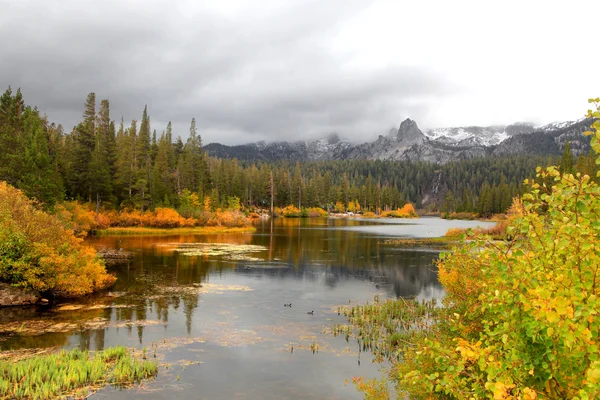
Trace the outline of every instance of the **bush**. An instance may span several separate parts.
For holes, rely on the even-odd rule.
[[[284,217],[293,218],[297,218],[302,216],[302,214],[300,210],[293,205],[287,205],[281,212],[281,213]]]
[[[415,210],[411,203],[406,203],[403,207],[396,210],[388,211],[384,211],[380,216],[387,218],[418,218],[418,215]]]
[[[55,206],[55,214],[59,217],[63,224],[74,232],[77,237],[85,237],[89,231],[96,229],[98,222],[96,218],[96,213],[92,211],[77,201],[68,201]]]
[[[477,236],[442,257],[439,263],[439,276],[446,293],[443,307],[430,307],[425,314],[412,313],[403,306],[403,319],[387,335],[399,332],[402,336],[393,352],[393,365],[390,375],[400,392],[407,392],[409,398],[478,399],[600,399],[600,262],[600,187],[588,175],[561,173],[557,167],[549,167],[545,170],[538,168],[538,183],[532,183],[530,192],[523,195],[523,204],[513,204],[513,215],[507,219],[507,239],[500,242]],[[600,154],[600,120],[593,123],[592,149]],[[367,337],[384,331],[385,324],[374,324],[360,334]],[[587,117],[600,118],[600,99],[595,99],[596,110]]]
[[[508,221],[500,221],[494,225],[488,228],[483,228],[479,227],[474,229],[468,228],[451,228],[446,232],[445,237],[452,237],[457,238],[463,236],[464,234],[467,239],[471,239],[487,235],[495,239],[503,239],[506,234],[506,230],[508,225]]]
[[[476,213],[464,212],[454,212],[450,213],[443,213],[442,216],[443,219],[456,220],[474,220],[478,218],[478,216]]]
[[[109,287],[115,282],[115,277],[108,274],[102,261],[98,258],[93,248],[81,245],[81,240],[75,236],[73,230],[67,228],[59,216],[49,214],[41,210],[20,191],[4,182],[0,182],[0,280],[21,287],[29,288],[42,292],[49,292],[61,297],[76,297]]]
[[[327,211],[321,208],[317,207],[311,207],[313,208],[309,208],[303,209],[303,213],[307,216],[306,217],[312,218],[323,217],[327,217],[328,215]]]
[[[165,228],[163,229],[202,226],[216,226],[239,227],[247,226],[251,224],[251,220],[240,211],[234,211],[228,210],[224,211],[218,210],[214,212],[197,210],[197,218],[190,217],[186,218],[179,214],[175,209],[169,208],[157,208],[153,211],[147,211],[143,213],[136,210],[123,211],[119,213],[112,211],[104,211],[95,216],[97,229],[104,229],[108,227],[142,227]]]

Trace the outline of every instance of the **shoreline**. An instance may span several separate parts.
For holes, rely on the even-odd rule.
[[[95,231],[93,236],[108,236],[153,235],[178,235],[191,234],[204,235],[211,234],[234,233],[251,233],[256,231],[255,226],[236,227],[206,226],[204,227],[189,227],[167,228],[141,227],[112,227],[105,229]]]

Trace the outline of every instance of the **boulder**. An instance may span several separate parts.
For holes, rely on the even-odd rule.
[[[41,297],[40,293],[30,289],[26,289],[18,288],[14,287],[9,284],[0,282],[0,307],[13,306],[27,305],[36,304]]]

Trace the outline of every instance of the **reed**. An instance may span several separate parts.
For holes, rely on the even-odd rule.
[[[402,299],[381,301],[375,295],[374,303],[349,307],[340,307],[337,313],[344,313],[350,324],[335,324],[333,331],[334,336],[344,336],[348,343],[351,337],[356,339],[360,351],[371,351],[380,362],[385,359],[395,362],[400,360],[402,355],[401,349],[403,344],[410,340],[413,336],[427,335],[431,333],[433,317],[439,310],[435,299],[428,301],[408,300]]]
[[[82,351],[78,349],[67,351],[63,350],[54,354],[40,355],[18,360],[3,359],[0,363],[0,398],[33,399],[44,399],[60,397],[85,397],[106,385],[113,385],[121,387],[126,387],[155,376],[157,372],[157,365],[151,362],[138,360],[125,348],[120,346],[95,352]]]

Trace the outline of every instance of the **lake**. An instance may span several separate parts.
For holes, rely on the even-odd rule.
[[[0,350],[51,347],[98,349],[119,344],[146,351],[146,356],[160,363],[157,379],[130,390],[104,388],[93,397],[127,398],[230,399],[362,399],[351,383],[352,376],[379,377],[381,365],[372,363],[371,354],[360,352],[356,340],[333,336],[330,331],[336,323],[347,323],[343,315],[338,315],[338,307],[370,301],[377,295],[381,298],[414,297],[428,299],[444,296],[437,278],[436,265],[440,250],[424,247],[406,247],[394,242],[393,238],[427,238],[441,236],[451,227],[489,226],[494,224],[476,221],[448,221],[437,218],[423,218],[414,220],[280,219],[258,222],[256,233],[212,235],[91,237],[85,243],[100,249],[109,249],[132,253],[132,259],[108,267],[119,278],[109,293],[88,298],[82,301],[60,303],[50,309],[12,308],[0,309]]]

